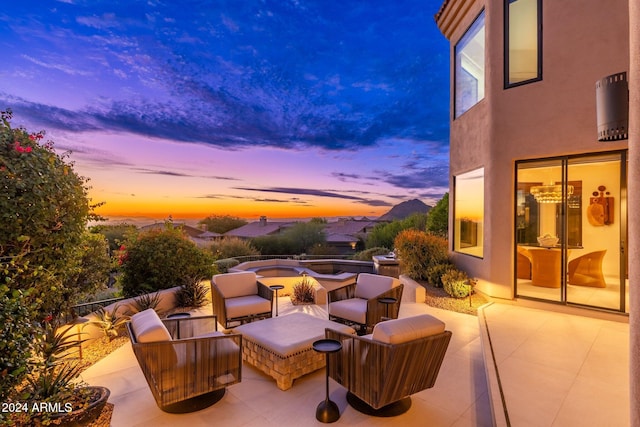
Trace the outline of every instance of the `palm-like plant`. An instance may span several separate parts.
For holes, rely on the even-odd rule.
[[[175,297],[176,301],[176,306],[185,308],[190,307],[196,308],[204,306],[207,302],[207,296],[208,288],[202,283],[202,279],[198,277],[187,278],[185,282],[176,293]]]
[[[117,304],[109,311],[102,307],[96,312],[97,319],[88,322],[100,328],[104,334],[104,336],[111,340],[118,336],[121,330],[123,330],[126,323],[130,318],[129,314],[119,312],[120,306]]]
[[[139,312],[146,310],[150,308],[154,309],[158,314],[160,314],[158,309],[157,309],[161,301],[160,292],[156,292],[152,293],[143,294],[135,298],[133,302],[134,308]]]
[[[72,391],[75,385],[74,381],[79,375],[82,370],[82,366],[75,355],[76,349],[86,340],[78,338],[76,334],[70,333],[76,325],[68,325],[62,328],[58,328],[56,322],[45,322],[43,326],[43,334],[37,337],[35,344],[35,356],[34,365],[29,378],[30,392],[33,398],[45,400],[62,393]]]

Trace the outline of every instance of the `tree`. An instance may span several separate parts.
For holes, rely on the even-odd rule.
[[[429,212],[427,217],[426,228],[427,231],[443,237],[448,237],[448,223],[449,201],[449,194],[447,191],[443,196]]]
[[[137,231],[136,225],[124,224],[104,225],[102,224],[90,227],[90,232],[103,235],[107,239],[110,251],[112,252],[119,249],[122,243],[125,241],[129,234],[135,234]]]
[[[72,248],[72,262],[70,268],[65,272],[63,286],[63,290],[68,300],[84,300],[93,295],[98,291],[106,288],[111,268],[111,259],[109,255],[108,241],[102,235],[85,232],[79,245]]]
[[[123,292],[126,297],[130,297],[163,289],[179,286],[195,278],[211,277],[214,272],[213,257],[207,249],[201,249],[186,237],[180,229],[175,229],[169,223],[164,230],[153,230],[139,234],[132,240],[124,243],[124,252],[121,256],[122,266],[122,278]]]
[[[76,174],[64,155],[55,154],[52,141],[41,144],[45,132],[29,133],[24,128],[12,129],[10,125],[12,112],[8,110],[1,113],[0,136],[0,175],[3,184],[0,188],[0,215],[2,219],[0,230],[0,259],[9,262],[17,257],[36,274],[18,274],[10,277],[6,271],[0,271],[0,280],[11,289],[22,290],[36,303],[34,316],[40,319],[49,314],[59,314],[69,309],[73,302],[64,291],[63,281],[67,270],[74,267],[75,258],[71,250],[80,243],[87,221],[91,216],[92,207],[87,196],[86,179]]]
[[[290,242],[294,251],[298,254],[303,253],[307,253],[312,247],[326,243],[326,237],[324,229],[324,223],[320,221],[310,221],[308,222],[298,222],[283,232],[283,237]]]
[[[207,231],[223,234],[229,231],[237,228],[247,224],[247,221],[240,218],[227,215],[211,215],[197,223],[201,225],[206,225]]]

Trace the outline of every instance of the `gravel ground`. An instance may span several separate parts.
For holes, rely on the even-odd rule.
[[[448,310],[477,316],[477,309],[481,306],[489,302],[484,296],[476,292],[471,295],[471,298],[467,297],[463,298],[453,298],[446,293],[443,288],[437,288],[432,285],[425,282],[420,282],[420,284],[426,288],[426,304],[435,307]]]

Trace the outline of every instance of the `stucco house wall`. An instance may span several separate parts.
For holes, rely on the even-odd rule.
[[[453,252],[452,256],[457,265],[479,280],[478,289],[494,297],[513,298],[514,248],[515,161],[564,155],[627,149],[627,141],[599,142],[597,136],[595,82],[608,75],[629,70],[629,55],[628,4],[624,2],[604,2],[596,0],[570,0],[542,2],[542,80],[506,89],[504,85],[504,1],[450,0],[444,2],[436,20],[443,33],[451,42],[451,92],[454,93],[454,47],[482,9],[485,13],[485,98],[457,118],[451,117],[450,146],[450,188],[453,195],[453,176],[482,167],[485,171],[484,257],[478,258]],[[450,212],[453,212],[455,197],[450,197]],[[449,230],[454,229],[451,217]]]

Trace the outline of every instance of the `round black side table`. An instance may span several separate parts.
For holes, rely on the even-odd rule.
[[[316,419],[321,422],[326,423],[331,423],[337,421],[340,417],[340,412],[336,403],[330,400],[329,395],[329,377],[330,367],[329,354],[337,352],[342,348],[341,342],[333,339],[323,339],[315,341],[312,345],[314,350],[320,353],[326,354],[326,396],[325,400],[319,403],[316,410]]]
[[[278,291],[284,288],[284,286],[282,285],[272,285],[268,287],[270,288],[270,289],[275,291],[276,301],[276,317],[278,317]]]
[[[378,299],[378,302],[385,304],[385,315],[386,319],[390,319],[389,316],[389,307],[391,304],[395,304],[397,301],[397,299],[392,297],[384,297]]]

